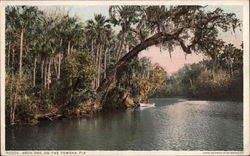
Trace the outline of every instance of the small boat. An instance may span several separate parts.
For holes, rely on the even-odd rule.
[[[140,103],[139,102],[141,108],[142,107],[154,107],[155,105],[155,103],[150,104]]]

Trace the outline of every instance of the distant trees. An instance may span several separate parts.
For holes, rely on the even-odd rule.
[[[237,48],[233,46],[235,45],[229,44],[225,46],[224,51],[224,52],[218,55],[218,61],[219,63],[225,71],[226,70],[230,75],[231,77],[236,76],[243,73],[243,50]]]
[[[224,50],[220,52],[217,56],[215,60],[211,59],[202,61],[196,64],[186,65],[176,73],[172,76],[166,79],[164,84],[152,96],[164,97],[173,96],[184,96],[196,98],[211,99],[220,99],[239,100],[243,100],[243,50],[235,47],[231,44],[225,46]]]

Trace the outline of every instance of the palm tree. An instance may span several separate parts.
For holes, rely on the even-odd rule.
[[[88,37],[91,42],[90,48],[92,53],[95,55],[96,60],[95,60],[97,67],[97,73],[96,84],[96,88],[99,87],[100,82],[101,80],[101,76],[103,72],[102,69],[102,64],[104,64],[104,72],[105,74],[106,66],[106,61],[107,57],[106,57],[108,49],[108,44],[112,30],[111,32],[111,27],[108,20],[103,16],[99,14],[97,15],[95,15],[94,20],[88,20],[85,29],[86,29],[86,33]],[[104,53],[104,57],[103,59],[103,55]],[[95,48],[94,46],[95,44]]]
[[[9,22],[10,20],[12,24],[13,22],[13,26],[19,33],[20,38],[19,47],[19,76],[23,75],[22,74],[22,63],[23,55],[24,43],[24,39],[25,33],[30,33],[30,29],[31,31],[33,27],[36,22],[39,21],[39,14],[41,13],[38,9],[37,7],[32,7],[22,6],[20,7],[13,7],[9,8],[8,14]]]
[[[128,37],[130,32],[135,31],[132,26],[139,22],[140,12],[141,7],[137,6],[111,6],[109,10],[110,16],[110,20],[113,25],[116,26],[118,25],[121,26],[121,29],[118,35],[119,41],[121,41],[117,44],[116,51],[116,61],[118,61],[122,55],[122,51],[129,52],[125,50],[128,41],[129,41]]]

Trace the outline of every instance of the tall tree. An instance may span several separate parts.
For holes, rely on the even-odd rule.
[[[32,7],[23,6],[19,7],[13,7],[9,8],[8,12],[8,16],[6,17],[10,18],[6,20],[13,21],[10,23],[13,23],[16,30],[18,30],[20,38],[19,41],[19,73],[20,77],[22,73],[23,55],[24,43],[25,37],[25,33],[29,33],[29,32],[37,21],[39,20],[39,14],[41,13],[38,9],[37,7]]]
[[[103,72],[102,68],[103,66],[105,67],[106,65],[106,52],[108,49],[108,43],[112,32],[111,27],[108,20],[103,16],[99,14],[97,15],[95,15],[94,20],[88,20],[87,23],[86,28],[86,32],[88,35],[88,37],[91,42],[91,52],[95,54],[97,69],[96,88],[99,87],[100,82],[102,77],[101,78]],[[105,73],[105,68],[104,70]],[[95,48],[94,46],[95,44]],[[103,57],[104,55],[104,59]]]
[[[185,53],[188,54],[192,53],[193,51],[200,52],[213,56],[213,52],[219,50],[224,45],[220,43],[224,42],[218,38],[219,29],[223,31],[227,31],[232,28],[233,30],[240,25],[240,23],[233,13],[226,14],[219,8],[213,11],[205,11],[204,7],[198,6],[172,6],[168,8],[164,6],[146,6],[141,9],[139,16],[141,21],[145,20],[145,25],[140,26],[142,30],[148,32],[149,36],[138,44],[133,47],[127,54],[122,57],[110,71],[106,78],[99,87],[96,92],[100,93],[105,92],[111,83],[112,83],[116,73],[124,64],[132,59],[138,55],[138,53],[147,48],[154,45],[161,45],[168,48],[171,50],[175,46],[180,46]],[[162,10],[160,15],[164,15],[164,18],[157,18],[155,19],[159,21],[155,21],[154,15],[159,15],[154,13],[159,11],[157,10]],[[138,38],[138,33],[134,35],[134,38]],[[135,26],[141,23],[139,20]]]

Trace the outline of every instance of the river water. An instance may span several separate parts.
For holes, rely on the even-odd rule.
[[[156,107],[148,108],[129,109],[122,111],[116,111],[104,112],[94,118],[68,119],[64,119],[52,121],[44,121],[34,126],[17,126],[6,129],[6,150],[97,150],[236,150],[238,151],[243,149],[243,104],[239,102],[213,101],[204,101],[190,100],[175,98],[162,98],[160,99],[151,99],[148,101],[156,103]]]

